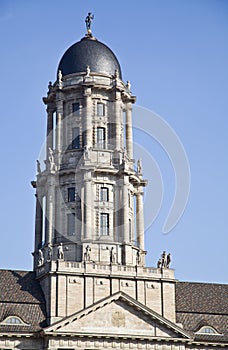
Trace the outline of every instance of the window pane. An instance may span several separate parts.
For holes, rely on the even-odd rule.
[[[72,188],[68,188],[68,202],[74,202],[75,200],[75,189],[73,186]]]
[[[75,128],[73,128],[72,131],[72,140],[73,138],[72,144],[72,148],[75,149],[79,149],[80,147],[80,141],[79,128],[77,127]]]
[[[75,214],[71,213],[72,214],[68,214],[67,217],[67,234],[70,236],[75,235]]]
[[[103,213],[101,213],[100,220],[100,234],[103,235],[109,235],[109,214]]]
[[[104,187],[102,187],[100,191],[100,200],[102,201],[106,201],[110,200],[108,198],[108,188]]]
[[[10,317],[4,322],[7,324],[22,324],[22,323],[18,318],[14,317]]]
[[[105,107],[103,103],[97,103],[97,115],[100,116],[104,116],[105,115],[104,111],[105,113]]]
[[[105,146],[105,129],[101,127],[98,127],[97,130],[97,146],[100,148],[104,148]]]
[[[72,106],[72,111],[75,115],[79,115],[80,105],[78,102],[77,103],[73,103]]]

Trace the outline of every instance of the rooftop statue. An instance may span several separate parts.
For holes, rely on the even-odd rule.
[[[88,34],[91,34],[91,27],[92,21],[94,18],[94,14],[93,16],[91,12],[89,12],[85,20],[87,31]]]

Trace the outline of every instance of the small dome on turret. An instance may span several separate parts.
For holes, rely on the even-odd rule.
[[[89,66],[91,72],[100,73],[104,73],[110,75],[114,75],[117,70],[120,78],[122,80],[121,68],[119,63],[114,53],[104,44],[100,42],[95,38],[91,35],[87,35],[78,42],[74,44],[66,51],[61,59],[58,67],[58,71],[61,70],[63,76],[70,74],[84,72],[86,71],[86,67]]]

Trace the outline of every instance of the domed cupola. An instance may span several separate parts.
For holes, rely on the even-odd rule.
[[[87,35],[78,42],[74,44],[66,51],[61,59],[58,67],[58,71],[61,70],[63,76],[69,75],[69,74],[85,72],[86,70],[86,66],[89,66],[91,73],[102,73],[110,75],[114,75],[117,70],[121,80],[122,78],[120,65],[116,57],[112,51],[104,44],[100,42],[95,38],[91,35]]]

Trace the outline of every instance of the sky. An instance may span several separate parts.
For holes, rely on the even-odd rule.
[[[189,197],[183,214],[175,227],[168,233],[164,233],[163,229],[175,192],[175,173],[168,153],[157,140],[134,131],[136,153],[143,154],[144,176],[149,182],[145,195],[145,221],[147,228],[145,234],[148,266],[155,266],[163,250],[171,253],[176,279],[184,281],[227,283],[227,264],[228,170],[227,159],[228,139],[227,134],[228,100],[227,96],[228,84],[228,2],[224,0],[150,0],[130,1],[38,0],[0,0],[0,30],[1,52],[0,58],[1,110],[1,120],[0,157],[1,161],[0,196],[1,239],[0,268],[9,269],[31,270],[34,240],[35,203],[34,190],[29,183],[36,178],[36,161],[45,138],[46,122],[46,113],[42,98],[47,92],[48,81],[55,82],[58,63],[68,47],[83,37],[86,31],[84,20],[89,11],[95,14],[92,28],[94,36],[113,50],[121,65],[124,81],[130,80],[132,93],[137,96],[137,104],[150,112],[146,120],[145,129],[152,126],[152,115],[156,115],[167,123],[169,129],[173,131],[183,145],[190,168],[191,180]],[[162,179],[163,187],[161,203],[157,203],[156,190],[158,172]],[[156,215],[150,212],[156,206],[160,208]],[[144,160],[149,153],[153,161]]]

